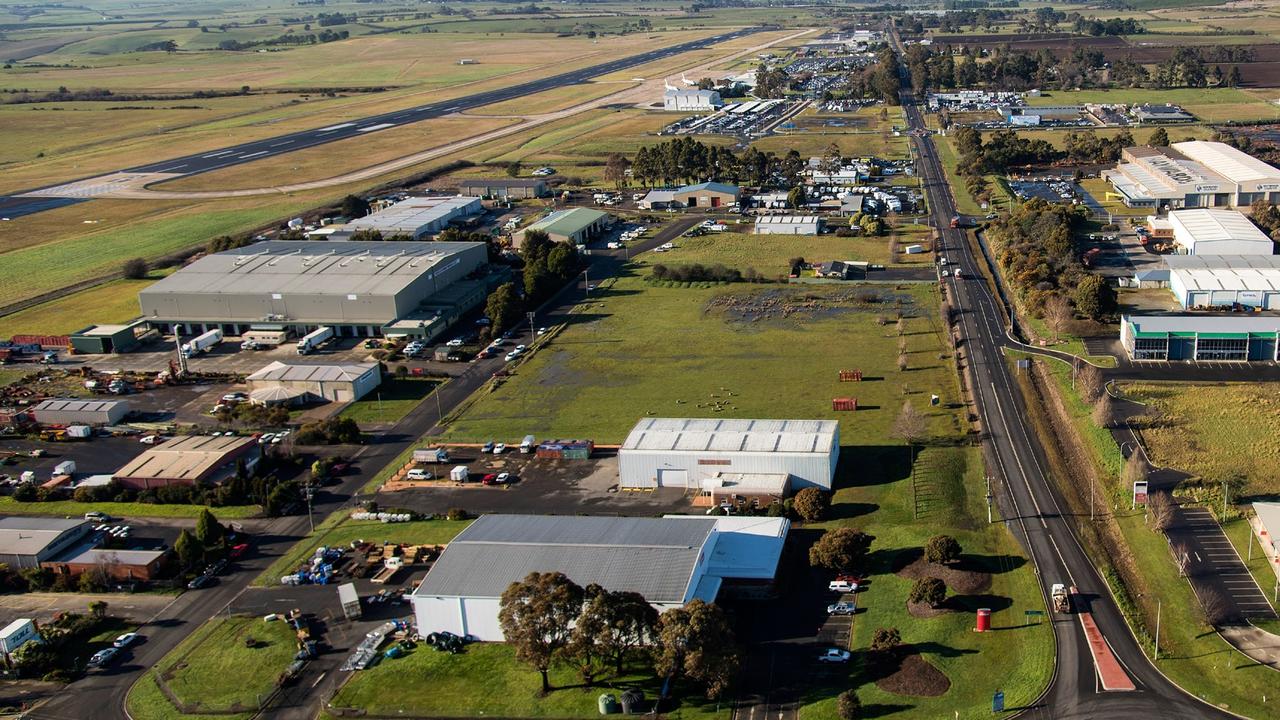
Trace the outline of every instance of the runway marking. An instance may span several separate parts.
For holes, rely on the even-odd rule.
[[[269,151],[261,151],[252,153],[242,156],[242,159],[246,159],[263,155],[269,154]]]
[[[169,172],[180,169],[185,167],[189,164],[186,163],[157,170],[156,172],[162,173]]]
[[[214,158],[219,157],[225,155],[232,154],[237,151],[229,150],[221,151],[200,156],[203,158]]]
[[[279,147],[291,144],[296,140],[292,139],[288,139],[290,140],[285,140],[281,142],[271,144],[270,147]]]
[[[318,129],[316,132],[321,133],[331,132],[337,130],[354,126],[355,122],[348,122]]]
[[[383,123],[364,127],[358,129],[357,132],[363,133],[394,127],[396,123]]]

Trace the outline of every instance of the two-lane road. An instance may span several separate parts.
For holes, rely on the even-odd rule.
[[[957,213],[949,185],[920,112],[908,90],[903,91],[903,100],[918,159],[918,168],[930,208],[930,222],[943,233],[941,252],[964,271],[965,278],[945,277],[946,290],[958,310],[957,326],[966,363],[972,374],[972,394],[984,432],[986,453],[992,471],[1004,490],[1003,505],[1011,530],[1021,537],[1034,562],[1045,594],[1051,585],[1059,582],[1079,588],[1078,609],[1088,610],[1135,690],[1112,693],[1101,688],[1087,638],[1077,615],[1055,616],[1053,624],[1057,648],[1056,677],[1040,704],[1028,711],[1036,718],[1128,718],[1132,717],[1221,718],[1232,717],[1183,692],[1156,669],[1130,632],[1105,583],[1085,553],[1066,518],[1039,440],[1025,422],[1026,408],[1003,352],[1010,345],[996,297],[977,271],[982,262],[969,243],[964,231],[949,228],[950,218]]]

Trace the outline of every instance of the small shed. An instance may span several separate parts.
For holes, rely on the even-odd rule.
[[[65,425],[80,424],[97,426],[118,424],[130,411],[129,402],[121,400],[109,400],[48,399],[38,404],[30,411],[36,421],[45,425]]]

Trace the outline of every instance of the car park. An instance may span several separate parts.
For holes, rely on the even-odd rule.
[[[125,648],[137,641],[140,636],[135,632],[131,632],[120,635],[113,642],[113,648]]]
[[[115,647],[107,647],[93,654],[88,661],[88,665],[93,666],[102,666],[108,664],[119,653],[119,649]]]
[[[519,344],[514,348],[514,352],[519,353],[523,353],[527,348],[527,346],[523,344]]]
[[[849,651],[836,648],[828,648],[824,653],[818,656],[817,661],[827,663],[844,663],[849,661],[851,657],[851,653]]]

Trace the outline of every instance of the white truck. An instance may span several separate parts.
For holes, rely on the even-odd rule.
[[[1072,610],[1071,595],[1064,584],[1059,583],[1051,585],[1050,596],[1054,611],[1063,614],[1070,613]]]
[[[52,477],[56,478],[62,476],[73,476],[76,470],[76,464],[74,461],[68,460],[59,463],[52,471]]]
[[[223,339],[223,335],[220,329],[213,329],[202,334],[181,346],[181,350],[184,357],[191,358],[204,352],[220,343]]]
[[[321,345],[336,336],[333,327],[325,327],[321,327],[299,339],[296,346],[297,354],[302,355],[306,355],[316,350]]]

